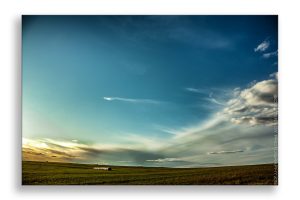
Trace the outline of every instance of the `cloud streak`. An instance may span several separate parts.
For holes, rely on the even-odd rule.
[[[270,41],[266,40],[261,43],[255,48],[254,49],[255,52],[262,52],[266,51],[269,47],[270,45]]]
[[[278,56],[278,50],[277,50],[273,52],[265,53],[263,54],[263,58],[267,58],[266,59],[276,56]]]
[[[210,155],[213,154],[225,154],[238,153],[245,152],[242,150],[234,150],[232,151],[224,151],[210,152],[206,153]]]
[[[207,94],[210,92],[206,89],[202,89],[198,88],[187,87],[186,89],[185,87],[185,90],[190,92],[203,94]]]
[[[200,94],[205,96],[209,96],[207,98],[203,98],[203,99],[215,104],[222,105],[224,105],[222,97],[224,97],[224,93],[229,93],[231,92],[227,89],[213,88],[200,88],[186,87],[185,90],[192,93]],[[217,96],[217,98],[213,97],[216,96]]]
[[[102,98],[106,101],[119,101],[131,103],[137,103],[152,104],[159,104],[163,102],[159,101],[150,99],[136,99],[130,98],[114,97],[104,97]]]
[[[145,160],[148,162],[173,162],[182,161],[180,159],[176,158],[158,158],[160,159],[150,160]]]

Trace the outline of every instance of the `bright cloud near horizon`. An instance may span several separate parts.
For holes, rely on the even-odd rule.
[[[278,82],[278,57],[277,31],[278,25],[277,16],[23,16],[22,46],[23,86],[23,100],[22,139],[23,160],[109,164],[116,165],[179,167],[196,167],[257,164],[277,162],[277,154]]]

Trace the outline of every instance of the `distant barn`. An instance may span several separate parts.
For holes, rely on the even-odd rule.
[[[109,171],[113,170],[109,167],[95,167],[92,169],[99,170],[103,170]]]

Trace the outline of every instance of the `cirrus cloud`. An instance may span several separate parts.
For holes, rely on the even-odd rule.
[[[160,104],[161,102],[156,100],[148,99],[136,99],[130,98],[114,97],[103,97],[104,100],[109,101],[119,101],[133,103],[139,103],[154,104]]]
[[[265,59],[273,57],[278,55],[278,50],[277,50],[273,52],[265,53],[263,54],[263,58],[267,58]]]
[[[245,152],[242,150],[235,150],[231,151],[224,151],[210,152],[206,153],[210,155],[213,154],[224,154],[237,153]]]
[[[271,41],[265,40],[261,43],[255,48],[254,49],[255,52],[262,52],[266,51],[269,47],[270,46],[270,42]]]

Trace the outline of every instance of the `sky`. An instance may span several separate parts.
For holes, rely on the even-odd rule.
[[[245,165],[277,162],[277,131],[278,55],[278,16],[22,16],[22,79],[23,83],[22,122],[23,160],[109,164],[114,165],[180,167],[208,167],[234,165]]]

